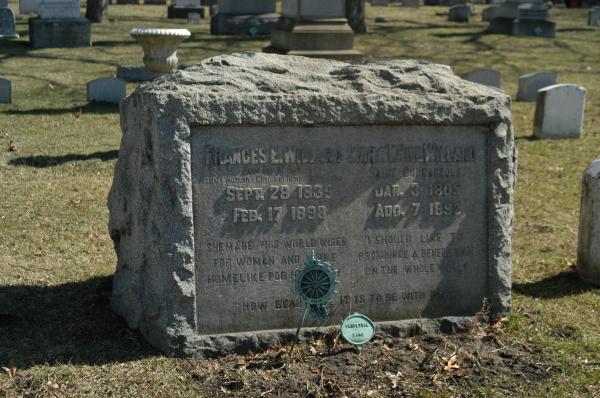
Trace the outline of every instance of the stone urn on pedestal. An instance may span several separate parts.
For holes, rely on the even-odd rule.
[[[138,28],[131,30],[130,35],[136,39],[143,47],[144,55],[143,61],[145,65],[155,78],[171,72],[177,69],[178,62],[177,53],[177,46],[184,40],[190,37],[191,33],[186,29],[167,29],[145,28]]]

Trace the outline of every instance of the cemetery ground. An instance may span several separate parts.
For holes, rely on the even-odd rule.
[[[584,129],[582,139],[546,141],[532,139],[534,103],[513,102],[512,113],[519,158],[515,203],[516,219],[513,243],[513,313],[504,319],[488,319],[484,312],[468,333],[444,337],[378,338],[357,355],[335,335],[327,335],[309,345],[302,344],[291,360],[285,347],[253,355],[236,355],[210,360],[173,359],[159,354],[110,310],[109,301],[116,260],[107,230],[108,210],[106,204],[121,136],[117,106],[86,104],[86,81],[113,75],[118,64],[141,64],[142,49],[127,33],[134,27],[188,27],[193,36],[179,47],[180,64],[191,64],[217,54],[260,49],[269,43],[264,39],[210,36],[207,23],[185,26],[182,20],[166,20],[166,6],[111,6],[108,24],[93,24],[93,48],[31,50],[27,45],[27,19],[18,21],[19,40],[0,42],[0,75],[13,81],[13,105],[0,105],[0,367],[0,397],[137,396],[225,396],[258,397],[296,396],[309,397],[344,396],[370,397],[411,396],[600,396],[600,289],[581,282],[575,274],[581,173],[600,152],[600,30],[586,27],[586,10],[552,10],[552,19],[557,22],[557,39],[523,38],[484,34],[487,24],[479,21],[479,14],[468,24],[453,23],[435,14],[444,8],[424,7],[417,9],[368,7],[369,34],[356,37],[356,47],[370,59],[417,58],[450,65],[461,75],[476,67],[492,67],[501,71],[503,89],[514,98],[519,75],[536,71],[555,71],[560,83],[575,83],[588,88]],[[374,24],[375,15],[386,14],[386,23]]]

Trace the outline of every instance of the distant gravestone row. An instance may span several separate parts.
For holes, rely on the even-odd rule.
[[[536,105],[534,121],[534,137],[542,139],[565,138],[577,138],[581,135],[584,114],[586,91],[583,87],[572,84],[556,84],[556,74],[551,72],[540,72],[523,75],[519,79],[517,97],[517,101],[531,102],[535,101]],[[501,75],[498,71],[487,68],[473,70],[466,75],[464,79],[494,88],[501,89]]]

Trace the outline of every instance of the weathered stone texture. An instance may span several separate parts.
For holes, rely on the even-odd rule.
[[[311,132],[316,141],[321,133],[325,142],[347,132],[349,141],[360,139],[356,132],[364,131],[364,143],[369,144],[369,131],[394,135],[419,130],[449,139],[454,131],[477,136],[477,159],[485,159],[485,167],[478,171],[486,197],[484,234],[486,267],[485,295],[494,313],[506,313],[511,307],[511,239],[516,158],[510,116],[510,98],[500,92],[460,79],[446,66],[417,61],[385,61],[356,64],[289,56],[249,53],[209,58],[199,65],[161,77],[140,87],[121,104],[122,141],[109,200],[110,216],[109,229],[119,261],[113,284],[113,308],[157,347],[177,355],[199,357],[260,350],[267,346],[288,343],[292,338],[297,319],[276,331],[261,326],[270,316],[256,314],[253,324],[229,334],[211,321],[219,314],[204,317],[207,307],[201,298],[205,288],[205,271],[207,234],[253,234],[249,224],[239,230],[224,222],[218,203],[200,200],[205,192],[200,179],[204,162],[197,151],[201,136],[216,139],[220,130],[226,140],[235,140],[246,130],[250,141],[262,137],[268,129],[274,142],[287,134]],[[449,332],[465,327],[473,313],[473,303],[468,313],[448,313],[422,319],[417,315],[392,319],[376,319],[380,333],[410,333],[420,330]],[[246,290],[228,290],[223,287],[221,304],[212,312],[229,311],[233,301],[241,298]],[[359,198],[355,191],[338,197],[340,209]],[[291,296],[291,283],[262,287]],[[348,271],[341,279],[349,285],[357,275]],[[330,326],[338,322],[339,314],[330,320]],[[220,334],[200,333],[208,328]],[[435,309],[425,307],[424,312],[435,314]],[[214,213],[214,219],[205,215],[204,210]],[[247,294],[259,294],[254,289]]]

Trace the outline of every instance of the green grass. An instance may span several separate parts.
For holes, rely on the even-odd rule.
[[[191,373],[186,370],[187,362],[162,356],[147,345],[108,309],[110,282],[116,260],[107,230],[108,211],[106,201],[121,136],[117,107],[86,105],[86,81],[115,74],[117,64],[141,64],[142,50],[127,33],[133,27],[184,27],[182,20],[166,20],[166,6],[110,6],[110,23],[93,25],[93,48],[31,50],[27,45],[27,20],[18,21],[19,41],[0,41],[0,75],[13,81],[13,105],[0,105],[0,366],[17,368],[16,378],[0,375],[0,396],[194,396],[199,391]],[[368,7],[369,34],[356,37],[356,47],[369,59],[417,58],[450,65],[458,75],[477,67],[492,67],[502,72],[503,88],[514,97],[519,76],[533,71],[557,71],[559,82],[580,84],[588,89],[583,138],[577,140],[531,141],[534,104],[513,102],[514,130],[519,151],[519,170],[515,202],[516,218],[513,244],[514,272],[514,312],[508,320],[505,334],[516,341],[530,341],[546,347],[556,371],[550,380],[534,382],[520,389],[522,396],[600,396],[600,289],[581,283],[570,266],[576,257],[581,172],[600,152],[600,30],[586,27],[586,10],[552,10],[552,18],[557,24],[556,39],[510,37],[484,34],[486,24],[475,18],[468,24],[453,23],[435,14],[444,8],[423,7],[418,9]],[[217,54],[260,49],[268,44],[266,40],[210,36],[207,21],[200,25],[186,26],[193,34],[179,49],[180,63],[191,64]],[[503,396],[502,388],[473,387],[470,395]],[[373,24],[374,15],[386,14],[387,23]]]

